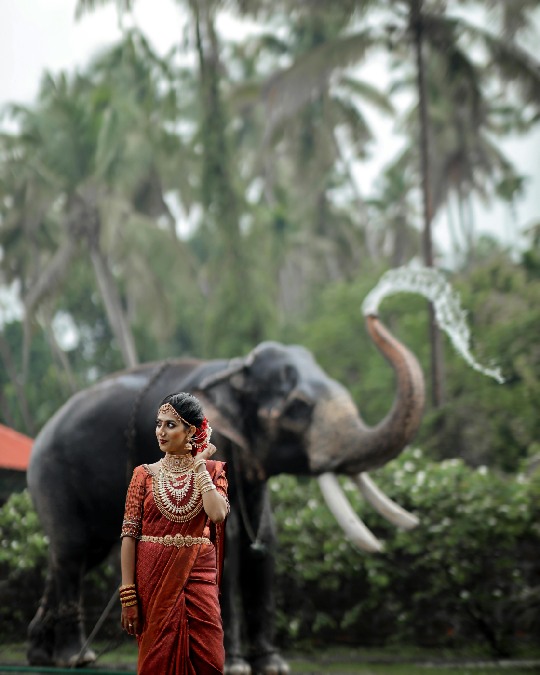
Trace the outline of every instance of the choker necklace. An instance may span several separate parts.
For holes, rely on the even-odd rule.
[[[195,459],[190,453],[183,455],[174,455],[166,454],[161,460],[161,465],[164,470],[171,473],[185,473],[193,468]]]

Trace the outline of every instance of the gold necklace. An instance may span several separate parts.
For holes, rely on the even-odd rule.
[[[193,470],[194,458],[189,454],[190,461],[184,461],[186,456],[174,457],[173,468],[169,465],[173,462],[167,461],[171,456],[167,455],[161,460],[158,474],[153,476],[153,497],[159,511],[169,520],[176,522],[186,522],[199,513],[203,507],[202,497],[194,479],[194,474]],[[189,496],[187,503],[181,503]]]
[[[183,455],[175,455],[167,454],[161,459],[160,464],[164,469],[171,473],[184,473],[188,470],[193,468],[195,459],[189,452]]]

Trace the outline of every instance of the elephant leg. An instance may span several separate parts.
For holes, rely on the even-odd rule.
[[[49,562],[44,592],[40,601],[39,607],[28,628],[27,656],[28,664],[33,665],[48,666],[53,664],[53,656],[55,639],[56,601],[53,579],[50,563]]]
[[[81,654],[85,639],[81,602],[81,586],[84,567],[85,551],[84,547],[80,545],[70,547],[57,552],[53,566],[58,604],[55,627],[55,642],[53,658],[55,665],[59,667],[70,667],[76,664],[85,665],[96,661],[96,654],[90,649]]]
[[[242,654],[242,623],[241,619],[239,577],[240,572],[239,563],[239,523],[236,511],[232,511],[227,520],[226,535],[227,539],[226,544],[227,554],[225,559],[221,598],[221,604],[225,635],[225,650],[226,656],[225,675],[250,675],[251,667]]]
[[[266,484],[250,496],[250,521],[258,522],[258,542],[252,542],[245,531],[242,533],[240,558],[241,562],[242,596],[246,629],[250,648],[250,659],[253,675],[284,675],[290,672],[289,666],[280,655],[274,644],[275,610],[275,594],[274,590],[275,574],[275,559],[274,555],[276,542],[275,527]]]

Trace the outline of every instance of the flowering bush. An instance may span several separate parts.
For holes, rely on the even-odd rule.
[[[473,470],[457,459],[436,463],[427,461],[419,449],[410,449],[377,474],[377,482],[386,493],[420,518],[420,525],[410,532],[397,531],[368,507],[350,481],[342,478],[342,485],[351,502],[368,526],[386,543],[384,553],[373,555],[360,552],[347,542],[328,511],[316,482],[283,475],[270,481],[279,530],[278,581],[281,635],[285,639],[343,640],[359,644],[378,644],[394,640],[426,645],[456,645],[484,639],[496,654],[507,654],[538,627],[535,606],[540,570],[537,551],[540,541],[538,487],[520,475],[509,479],[483,467]]]

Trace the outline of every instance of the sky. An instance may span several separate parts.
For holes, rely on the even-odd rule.
[[[83,68],[96,53],[119,39],[121,35],[115,4],[111,3],[83,16],[79,21],[75,19],[76,0],[0,0],[0,108],[9,102],[29,104],[35,100],[44,69],[54,73],[62,69],[72,71],[76,68]],[[477,230],[495,235],[508,246],[517,244],[516,233],[540,220],[540,129],[525,137],[505,141],[503,147],[519,171],[528,176],[525,194],[516,205],[515,212],[511,213],[507,206],[497,204],[488,209],[476,202],[474,206]],[[164,54],[181,39],[184,21],[178,6],[173,0],[138,0],[135,4],[134,21],[143,29],[159,53]],[[376,133],[376,141],[372,144],[373,157],[367,164],[357,165],[355,175],[361,192],[364,196],[370,193],[381,170],[392,158],[400,147],[400,138],[395,134],[392,122],[368,111],[367,115]],[[242,34],[243,28],[232,18],[224,18],[218,26],[221,34],[226,40]],[[375,82],[385,82],[385,60],[374,58],[365,70]],[[434,235],[444,249],[450,243],[444,215],[434,223]]]

